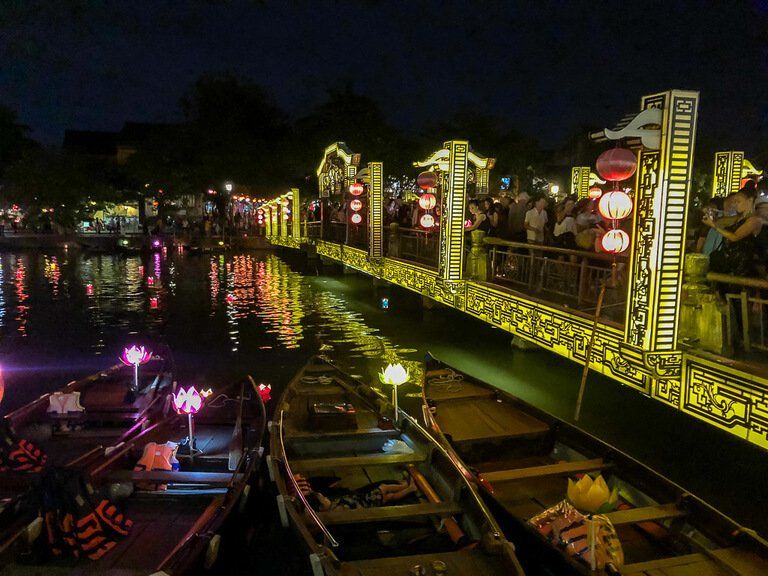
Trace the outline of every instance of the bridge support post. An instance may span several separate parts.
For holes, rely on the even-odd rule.
[[[488,281],[488,252],[484,244],[485,232],[480,230],[475,230],[470,233],[471,237],[471,248],[468,257],[466,272],[467,279],[478,281]]]
[[[383,201],[383,162],[371,162],[367,165],[369,169],[368,212],[369,256],[372,259],[382,258],[384,254],[383,249],[383,238],[384,234],[383,227]]]
[[[441,196],[441,218],[438,274],[443,281],[458,281],[463,279],[464,237],[464,220],[466,205],[469,145],[468,141],[453,140],[445,143],[444,147],[449,151],[448,169],[448,188]]]
[[[292,188],[290,193],[291,203],[292,232],[292,236],[295,241],[300,242],[301,236],[301,221],[300,198],[300,193],[298,188]]]
[[[387,256],[397,258],[400,256],[400,245],[399,228],[399,224],[393,222],[390,225],[390,232],[388,242],[388,247]]]

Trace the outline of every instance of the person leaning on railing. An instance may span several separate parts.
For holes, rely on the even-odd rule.
[[[760,249],[757,238],[761,231],[763,224],[762,219],[754,213],[755,206],[756,188],[746,186],[730,197],[733,208],[737,214],[736,221],[729,225],[724,225],[719,221],[713,219],[711,214],[705,214],[703,221],[705,225],[720,233],[724,239],[720,246],[710,254],[710,270],[713,272],[753,278],[757,272],[757,262],[760,255]]]

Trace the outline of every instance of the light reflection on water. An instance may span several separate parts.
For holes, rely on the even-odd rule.
[[[44,253],[26,252],[0,254],[0,360],[25,363],[20,369],[32,371],[31,358],[42,358],[62,371],[67,365],[104,367],[127,340],[166,341],[189,365],[194,364],[195,377],[220,379],[219,372],[271,373],[277,389],[312,353],[322,352],[346,365],[352,372],[375,380],[375,372],[386,362],[402,362],[410,369],[414,381],[420,380],[420,365],[411,357],[416,350],[401,348],[367,324],[361,314],[352,310],[344,296],[296,271],[275,255],[260,253],[227,253],[200,255],[158,251],[142,255],[110,255],[73,251]],[[46,386],[59,387],[64,381],[58,380]]]

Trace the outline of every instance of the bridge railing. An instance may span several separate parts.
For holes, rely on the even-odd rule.
[[[308,221],[304,220],[302,223],[302,237],[305,238],[318,239],[321,237],[322,225],[322,221]]]
[[[413,262],[433,268],[438,268],[439,236],[438,232],[429,232],[417,229],[402,228],[395,223],[384,229],[384,240],[385,256]]]
[[[548,302],[555,306],[594,315],[596,310],[598,296],[602,286],[606,286],[600,317],[604,321],[623,325],[627,296],[627,256],[616,257],[603,253],[598,253],[508,241],[496,238],[485,238],[484,243],[488,249],[489,281]]]
[[[726,349],[741,351],[747,354],[757,351],[768,352],[768,280],[760,278],[741,277],[709,272],[706,276],[707,281],[714,284],[725,301]],[[762,363],[766,363],[765,358]]]

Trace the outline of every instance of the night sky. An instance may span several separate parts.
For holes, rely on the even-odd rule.
[[[636,109],[641,95],[669,88],[701,90],[700,136],[717,141],[719,149],[747,149],[748,157],[768,159],[768,0],[701,2],[648,1],[620,2],[456,2],[448,0],[329,1],[79,0],[0,0],[0,104],[14,108],[37,140],[60,145],[64,129],[118,130],[125,121],[175,121],[181,119],[178,101],[202,73],[230,71],[266,86],[278,103],[296,117],[324,99],[328,89],[351,82],[356,91],[376,98],[394,125],[415,132],[428,123],[448,119],[455,111],[472,109],[498,116],[506,127],[514,127],[537,138],[545,146],[557,146],[582,125],[605,126]]]

